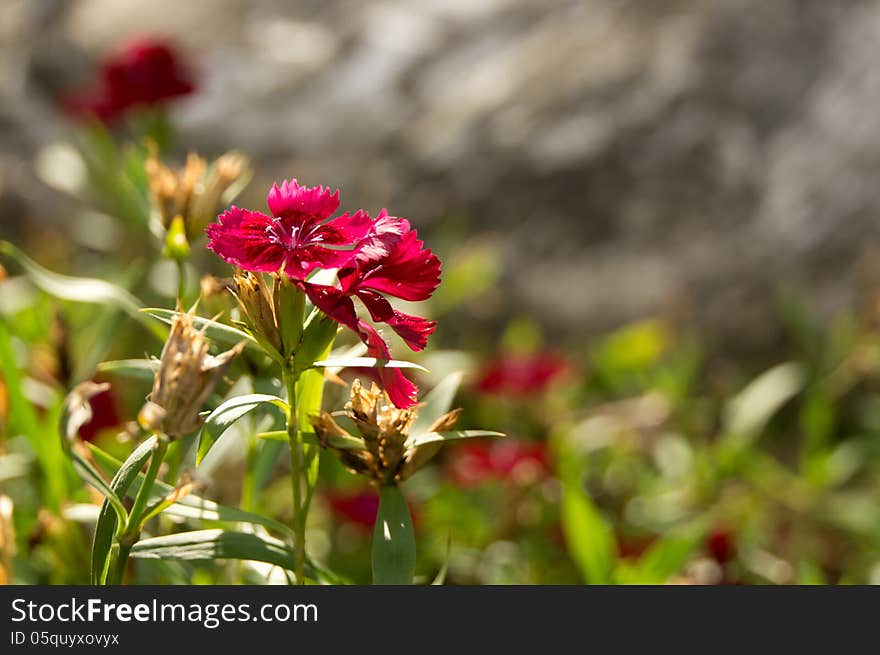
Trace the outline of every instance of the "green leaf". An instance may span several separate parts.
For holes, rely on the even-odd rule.
[[[757,439],[775,413],[792,398],[804,388],[805,375],[801,366],[793,362],[789,362],[774,367],[762,374],[748,385],[728,403],[725,414],[725,435],[722,441],[728,446],[745,446]]]
[[[109,500],[104,499],[96,525],[92,547],[91,570],[91,584],[103,584],[106,576],[113,536],[119,524],[116,514]],[[152,436],[137,447],[119,468],[110,483],[111,490],[118,496],[124,496],[141,469],[153,452],[158,437]]]
[[[327,437],[328,446],[343,450],[365,450],[366,446],[362,440],[352,437],[337,436],[333,435]],[[259,433],[255,436],[259,439],[289,443],[289,436],[286,430],[279,430]],[[319,444],[317,437],[313,431],[299,433],[304,444],[315,445]]]
[[[609,584],[613,582],[613,573],[616,557],[616,541],[611,527],[582,487],[582,475],[577,458],[560,447],[556,455],[563,488],[561,508],[562,525],[570,554],[587,584]]]
[[[440,417],[449,412],[463,376],[463,372],[454,372],[447,376],[439,383],[424,397],[419,406],[417,416],[409,433],[415,435],[420,435],[426,432]]]
[[[261,353],[262,351],[257,342],[250,334],[231,326],[213,320],[198,316],[193,316],[193,323],[195,327],[200,329],[204,328],[208,337],[218,343],[229,345],[234,345],[242,341],[246,342],[248,347],[257,348]],[[139,311],[170,325],[181,312],[162,308],[144,308]]]
[[[420,365],[411,362],[398,360],[386,360],[370,357],[349,357],[347,358],[337,358],[314,362],[312,366],[318,368],[382,368],[396,368],[415,369],[427,372],[427,369]]]
[[[507,436],[503,433],[484,430],[461,430],[457,431],[431,432],[409,437],[406,443],[406,447],[410,448],[436,442],[442,442],[474,438],[491,437],[502,437]]]
[[[73,277],[52,272],[33,261],[11,243],[0,240],[0,253],[13,259],[24,269],[28,277],[34,284],[45,292],[59,299],[76,302],[106,304],[116,305],[140,322],[146,325],[160,338],[165,339],[164,331],[156,331],[151,323],[145,320],[140,311],[141,301],[125,289],[101,279]]]
[[[262,526],[268,529],[288,537],[292,536],[292,530],[287,526],[271,518],[258,514],[221,505],[196,495],[191,494],[182,498],[166,509],[164,513],[178,518],[198,520],[212,522],[249,523]],[[93,457],[102,467],[116,469],[122,464],[115,458],[90,442],[88,446]],[[171,493],[174,487],[156,479],[154,483],[154,489],[163,495]],[[144,475],[139,472],[126,494],[132,498],[139,488]]]
[[[408,507],[401,491],[397,486],[383,486],[380,490],[380,502],[374,530],[372,549],[372,561],[373,583],[381,585],[408,585],[412,583],[415,571],[416,557],[416,546],[411,518]]]
[[[158,368],[160,363],[158,359],[130,359],[126,360],[118,360],[101,362],[97,367],[98,372],[115,374],[152,381]]]
[[[246,414],[262,404],[274,405],[286,413],[288,409],[287,403],[277,396],[265,394],[250,394],[232,398],[224,402],[208,415],[200,431],[196,464],[200,464],[203,459],[215,442],[229,427]]]
[[[195,561],[223,559],[254,560],[270,563],[289,570],[293,569],[293,553],[283,541],[267,536],[217,529],[207,529],[145,539],[140,541],[133,546],[131,553],[133,557],[145,559],[179,559]]]
[[[206,529],[152,538],[141,540],[132,547],[131,557],[143,559],[205,561],[224,559],[259,561],[275,565],[290,571],[294,570],[294,559],[292,550],[284,542],[269,536],[217,529]],[[320,582],[339,583],[339,577],[307,560],[305,570],[307,577]]]
[[[649,547],[634,566],[623,572],[619,571],[615,581],[624,584],[662,584],[681,571],[695,550],[702,544],[706,531],[704,525],[700,524],[685,529],[673,531],[665,535]]]

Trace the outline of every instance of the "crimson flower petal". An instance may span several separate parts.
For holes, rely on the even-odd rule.
[[[384,238],[372,240],[370,247],[380,251],[381,247],[375,247],[376,242],[387,247],[388,252],[371,259],[367,255],[368,250],[362,250],[357,267],[340,272],[340,281],[345,289],[370,289],[388,294],[409,301],[418,301],[428,299],[439,284],[441,268],[440,260],[418,238],[417,231],[408,229],[409,223],[403,220],[401,223],[388,223],[396,227],[402,227],[406,230],[400,237],[393,240],[387,234]]]
[[[380,367],[376,368],[363,369],[365,373],[378,379],[380,385],[386,392],[394,405],[399,408],[404,409],[411,407],[416,404],[418,389],[415,384],[406,378],[399,368],[389,368]],[[359,334],[366,344],[368,356],[386,360],[392,359],[388,346],[374,327],[363,321],[359,321]]]
[[[320,186],[312,187],[300,186],[295,178],[284,182],[280,187],[274,183],[267,197],[267,204],[274,217],[280,217],[302,229],[309,227],[329,218],[337,209],[339,205],[339,191],[332,193],[329,188]]]
[[[395,330],[413,351],[421,351],[426,347],[428,336],[433,333],[437,323],[420,317],[406,314],[393,308],[387,299],[375,292],[367,290],[361,290],[357,294],[369,311],[374,321],[386,323]]]
[[[271,272],[279,270],[285,262],[288,252],[282,245],[269,239],[266,232],[273,224],[273,219],[261,213],[246,210],[233,206],[218,217],[218,222],[210,224],[205,230],[210,240],[207,247],[228,263],[246,270],[257,272]]]

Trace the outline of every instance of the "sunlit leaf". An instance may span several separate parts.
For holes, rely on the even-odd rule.
[[[92,584],[103,584],[106,576],[109,556],[114,534],[119,524],[117,516],[109,500],[105,499],[100,511],[99,517],[95,527],[92,548],[91,568]],[[135,478],[152,453],[158,437],[152,436],[139,445],[129,456],[119,468],[110,483],[110,487],[116,495],[124,497]]]
[[[246,342],[248,346],[256,348],[262,352],[256,340],[250,335],[239,329],[204,317],[194,316],[193,322],[194,327],[205,330],[208,337],[217,342],[227,345],[234,345],[242,341]],[[139,310],[143,313],[170,325],[181,312],[162,308],[146,308]]]
[[[159,367],[159,359],[129,359],[127,360],[118,360],[101,362],[97,367],[98,372],[116,374],[140,379],[153,380],[155,374]]]
[[[156,331],[155,326],[140,313],[141,302],[127,290],[101,279],[75,277],[58,274],[42,267],[9,242],[0,241],[0,253],[13,259],[24,269],[28,277],[34,284],[45,292],[59,299],[75,302],[116,305],[140,322],[146,325],[158,336],[164,339],[164,331]]]
[[[417,415],[409,434],[420,435],[424,433],[442,416],[450,411],[456,393],[460,385],[463,375],[460,371],[447,376],[430,391],[422,400],[419,406]]]
[[[492,437],[502,437],[507,436],[503,433],[483,430],[459,430],[455,431],[433,432],[416,435],[409,438],[405,444],[409,448],[419,446],[431,443],[442,442],[475,438]]]
[[[386,360],[370,357],[349,357],[347,358],[337,358],[314,362],[313,366],[321,368],[333,368],[337,369],[350,368],[391,368],[414,369],[424,371],[428,371],[423,367],[412,362],[397,360]]]
[[[207,416],[199,434],[198,451],[196,461],[198,466],[220,436],[233,424],[243,416],[263,404],[273,405],[286,413],[288,409],[287,403],[282,399],[276,396],[265,394],[251,394],[232,398],[224,402]]]
[[[612,584],[616,557],[616,543],[611,525],[606,520],[583,488],[581,467],[578,458],[560,446],[557,453],[559,472],[563,488],[561,508],[562,524],[568,549],[586,584]]]
[[[729,402],[725,414],[725,440],[742,445],[749,443],[758,437],[772,417],[792,398],[804,388],[805,376],[802,367],[798,364],[790,362],[773,367],[754,380]]]
[[[398,486],[383,486],[380,490],[380,501],[374,529],[372,549],[372,561],[373,583],[383,585],[412,585],[416,562],[416,546],[411,518],[407,504]]]
[[[292,532],[289,527],[273,519],[263,515],[221,505],[207,499],[192,494],[181,499],[166,509],[163,513],[178,518],[198,520],[209,522],[248,523],[262,526],[277,533],[290,536]],[[102,467],[114,470],[118,469],[122,463],[92,443],[87,444],[92,455]],[[172,486],[158,480],[153,483],[157,493],[165,495],[174,491]],[[128,491],[128,496],[132,498],[139,488],[144,475],[139,472]]]
[[[364,450],[366,447],[363,441],[354,437],[348,437],[336,435],[328,435],[326,438],[328,446],[335,448],[347,450]],[[258,439],[289,443],[289,436],[286,430],[279,430],[260,433],[256,435]],[[313,431],[299,433],[303,443],[311,445],[317,445],[320,443],[316,435]]]
[[[271,536],[217,529],[207,529],[145,539],[140,541],[132,548],[131,557],[146,559],[201,561],[210,561],[226,559],[258,561],[275,565],[290,571],[294,569],[293,552],[287,544]],[[334,584],[340,582],[337,576],[307,560],[305,567],[306,576],[313,580]]]

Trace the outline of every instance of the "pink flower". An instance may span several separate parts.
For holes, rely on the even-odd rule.
[[[570,362],[550,351],[531,354],[502,353],[492,360],[484,367],[477,380],[476,387],[481,393],[513,396],[518,396],[542,392],[552,383],[571,373],[573,368]]]
[[[191,93],[195,88],[190,74],[181,64],[178,56],[170,46],[160,40],[145,38],[128,44],[101,65],[99,81],[79,91],[64,99],[64,104],[72,113],[93,115],[103,121],[108,122],[115,120],[135,106],[156,104]]]
[[[284,273],[302,289],[314,305],[330,318],[354,331],[366,345],[368,356],[386,360],[391,359],[390,349],[375,327],[358,316],[354,301],[357,297],[367,310],[373,322],[386,324],[399,334],[413,351],[423,350],[436,322],[394,310],[386,295],[412,301],[427,300],[439,284],[441,265],[439,259],[422,242],[407,220],[391,216],[383,209],[374,219],[363,210],[330,218],[339,206],[339,194],[323,187],[302,187],[294,180],[271,188],[267,201],[273,216],[233,207],[219,217],[219,222],[208,226],[209,248],[230,264],[255,272]],[[406,408],[416,403],[417,387],[397,369],[380,367],[367,372],[376,377],[397,407]],[[337,269],[338,286],[320,285],[306,280],[316,269]]]
[[[508,438],[496,441],[473,443],[461,446],[456,449],[446,474],[457,484],[464,487],[476,486],[490,480],[499,480],[512,482],[516,484],[528,484],[544,478],[550,470],[548,451],[545,444]]]
[[[234,206],[219,216],[219,222],[208,225],[209,248],[228,263],[253,272],[274,272],[283,271],[293,280],[303,280],[317,268],[338,268],[348,262],[354,254],[353,247],[368,234],[373,222],[366,212],[359,211],[352,215],[346,214],[328,221],[339,205],[339,192],[332,193],[325,187],[301,187],[295,179],[280,186],[273,185],[266,200],[273,216],[242,209]]]

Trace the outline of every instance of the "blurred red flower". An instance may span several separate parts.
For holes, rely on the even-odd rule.
[[[325,493],[325,498],[331,510],[337,517],[354,525],[366,532],[372,532],[378,514],[379,500],[378,492],[371,488],[355,492],[347,492],[329,491]],[[408,502],[414,528],[417,523],[417,515],[416,508],[413,504]]]
[[[551,384],[571,374],[574,368],[570,361],[549,350],[526,354],[510,353],[501,353],[485,365],[479,375],[476,384],[477,390],[485,394],[493,394],[511,396],[518,396],[536,393],[546,390]]]
[[[723,565],[731,561],[734,557],[736,547],[732,531],[724,527],[720,527],[715,529],[707,536],[705,544],[708,551],[711,556],[718,564]]]
[[[104,430],[120,426],[122,421],[116,406],[116,400],[110,388],[89,398],[92,414],[91,420],[80,428],[79,435],[84,441],[91,442]]]
[[[339,517],[367,531],[372,530],[378,512],[379,496],[374,490],[364,490],[355,494],[335,492],[326,492],[325,497],[333,513]]]
[[[149,106],[192,93],[195,87],[191,74],[180,61],[180,57],[169,44],[157,39],[143,38],[128,44],[101,64],[97,81],[72,93],[63,100],[63,104],[71,113],[79,115],[91,115],[105,122],[111,122],[137,106]]]
[[[499,480],[523,485],[533,483],[547,476],[550,470],[548,449],[545,444],[506,438],[489,442],[478,442],[462,445],[455,449],[446,470],[447,475],[459,486],[468,487],[476,486],[490,480]]]

